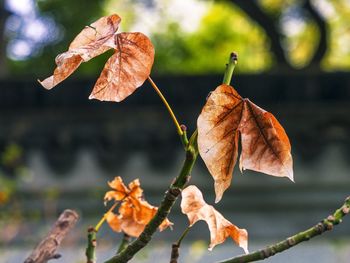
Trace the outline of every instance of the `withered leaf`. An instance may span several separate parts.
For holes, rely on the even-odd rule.
[[[287,177],[293,181],[292,157],[290,152],[291,150],[291,146],[288,138],[282,126],[272,114],[262,109],[247,99],[245,99],[242,121],[240,128],[242,144],[242,150],[240,158],[240,169],[248,169],[265,173],[271,175],[281,177]]]
[[[245,253],[248,253],[248,233],[245,229],[241,229],[236,226],[222,216],[213,206],[209,205],[204,201],[203,196],[200,190],[194,185],[190,185],[182,191],[182,198],[181,205],[182,213],[186,214],[189,220],[190,226],[191,226],[200,220],[204,220],[208,225],[210,233],[210,237],[211,241],[208,249],[211,250],[217,245],[222,243],[229,237],[231,237],[235,243],[244,249]]]
[[[84,29],[77,36],[70,45],[68,51],[61,54],[56,57],[57,68],[55,70],[53,75],[42,81],[38,81],[47,89],[51,89],[70,75],[77,69],[82,62],[86,62],[110,49],[116,50],[106,63],[104,68],[99,77],[89,98],[93,98],[103,101],[121,101],[134,92],[149,77],[154,60],[154,48],[150,40],[146,36],[141,33],[121,33],[117,34],[118,27],[121,20],[118,15],[112,15],[101,18]]]
[[[154,61],[154,48],[150,40],[146,36],[141,33],[120,33],[115,36],[116,45],[114,54],[107,62],[89,98],[91,99],[95,98],[100,100],[113,101],[117,102],[121,101],[134,92],[138,87],[142,85],[149,75]]]
[[[241,97],[231,86],[223,84],[216,88],[209,97],[197,121],[198,131],[198,144],[199,152],[215,182],[216,202],[220,201],[224,192],[231,185],[232,174],[238,155],[238,127],[240,122],[243,109],[243,101]]]
[[[79,66],[82,62],[86,62],[92,58],[97,56],[114,47],[114,36],[118,29],[121,18],[115,14],[114,15],[103,17],[83,29],[70,44],[68,51],[65,52],[57,56],[55,60],[57,67],[55,70],[53,75],[42,81],[38,81],[47,89],[51,89],[72,74]]]
[[[243,99],[231,86],[223,84],[217,87],[215,91],[211,93],[197,121],[198,133],[198,144],[199,152],[215,182],[216,202],[220,201],[225,190],[230,186],[232,178],[232,173],[237,160],[238,152],[238,144],[240,133],[241,137],[242,152],[240,158],[240,168],[253,170],[280,177],[287,177],[293,180],[291,148],[288,137],[283,128],[272,114],[265,111],[254,104],[247,99]]]
[[[130,183],[128,187],[126,187],[122,180],[123,179],[119,176],[115,177],[113,181],[107,183],[113,190],[106,193],[104,199],[105,201],[109,201],[113,199],[116,201],[120,201],[124,199],[125,198],[130,198],[132,197],[137,199],[138,198],[142,198],[142,195],[143,191],[140,186],[140,183],[138,179],[136,179]]]
[[[106,201],[113,200],[122,202],[118,210],[118,214],[111,212],[105,213],[106,220],[112,229],[117,232],[121,232],[122,231],[133,237],[138,237],[145,227],[154,216],[156,214],[158,207],[153,206],[143,199],[143,191],[137,178],[126,187],[121,177],[116,177],[113,181],[108,183],[113,190],[106,193],[104,199]],[[174,225],[166,218],[159,227],[159,230],[162,231],[168,227]]]

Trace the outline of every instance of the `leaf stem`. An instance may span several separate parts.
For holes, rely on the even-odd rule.
[[[151,78],[149,75],[148,80],[161,99],[163,103],[167,109],[176,127],[177,131],[181,138],[184,133],[183,130],[180,125],[175,115],[166,99],[163,95],[160,90]]]
[[[228,65],[227,63],[226,65],[226,69],[224,74],[223,83],[224,84],[230,85],[233,73],[234,70],[238,60],[238,57],[236,53],[234,52],[232,52],[229,57]]]
[[[183,232],[180,237],[177,241],[177,242],[172,244],[172,248],[171,253],[170,263],[177,263],[178,261],[179,255],[179,251],[181,244],[182,240],[184,239],[191,228],[189,225]]]
[[[108,212],[104,214],[100,221],[96,224],[95,228],[94,228],[97,233],[104,222],[105,222],[106,218],[106,214],[114,210],[116,206],[117,206],[119,202],[117,202],[107,211]]]
[[[188,233],[191,228],[189,225],[183,232],[182,234],[176,243],[178,247],[179,245],[180,247],[181,243]]]
[[[219,263],[241,263],[257,261],[265,259],[293,247],[302,242],[307,241],[312,238],[322,234],[324,232],[332,230],[334,226],[342,222],[342,218],[347,214],[349,214],[350,208],[350,196],[345,200],[344,204],[331,215],[324,219],[319,223],[312,227],[302,232],[300,232],[284,240],[272,245],[266,247],[266,248],[258,250],[249,254],[243,255],[233,258],[222,261]]]

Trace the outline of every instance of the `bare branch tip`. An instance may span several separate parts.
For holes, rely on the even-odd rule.
[[[238,61],[238,54],[236,52],[232,52],[230,55],[231,59],[236,62]]]

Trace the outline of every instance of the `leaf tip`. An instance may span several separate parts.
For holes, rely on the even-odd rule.
[[[218,194],[215,199],[215,203],[219,203],[221,201],[222,197],[222,195],[218,196]]]
[[[53,76],[51,76],[47,78],[42,81],[41,82],[38,78],[37,80],[41,85],[42,86],[46,89],[48,90],[52,89],[55,85],[54,84],[54,80]]]

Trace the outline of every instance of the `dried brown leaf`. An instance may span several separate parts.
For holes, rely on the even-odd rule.
[[[143,231],[145,227],[154,216],[156,214],[158,207],[153,206],[143,199],[143,192],[138,179],[133,180],[127,187],[124,184],[121,177],[116,177],[112,182],[108,182],[109,186],[115,190],[107,192],[104,199],[107,201],[114,199],[116,201],[121,201],[121,204],[118,210],[118,214],[109,211],[106,215],[106,220],[112,229],[117,232],[124,232],[131,236],[136,237]],[[162,231],[168,227],[170,227],[174,224],[166,218],[159,227],[159,230]]]
[[[291,146],[288,138],[282,126],[272,114],[262,109],[247,99],[245,99],[242,121],[240,128],[242,143],[242,152],[240,158],[240,166],[241,170],[248,169],[265,173],[271,175],[281,177],[287,177],[293,181],[292,157],[290,152],[291,150]]]
[[[112,15],[101,18],[83,29],[70,44],[68,51],[61,54],[56,57],[57,68],[55,70],[53,75],[40,82],[46,89],[51,89],[70,75],[77,69],[82,62],[86,62],[110,49],[114,49],[116,51],[107,61],[104,68],[99,77],[89,98],[93,98],[103,101],[121,101],[131,94],[139,87],[140,87],[150,74],[154,59],[154,48],[150,40],[146,36],[141,33],[121,33],[117,34],[118,27],[121,20],[118,15]]]
[[[224,192],[231,184],[233,169],[236,163],[238,154],[238,127],[240,122],[243,109],[243,101],[241,97],[231,86],[223,84],[216,88],[209,97],[197,121],[198,131],[198,144],[199,152],[215,182],[216,202],[220,201]]]
[[[209,205],[204,201],[203,196],[200,190],[194,185],[190,185],[182,191],[182,198],[181,205],[182,213],[186,214],[188,217],[190,225],[191,226],[200,220],[204,220],[208,225],[210,233],[211,242],[209,246],[209,250],[212,250],[217,244],[221,244],[229,237],[231,237],[235,243],[244,249],[245,253],[248,253],[248,234],[245,229],[241,229],[236,226],[222,216],[213,206]]]
[[[247,99],[243,99],[231,86],[223,84],[218,87],[209,97],[197,121],[198,133],[198,144],[199,152],[215,182],[216,202],[220,201],[225,190],[230,186],[232,178],[232,173],[237,160],[239,135],[241,134],[241,138],[242,152],[240,158],[240,169],[249,169],[280,177],[288,177],[293,180],[291,148],[288,137],[283,128],[272,114],[265,111],[254,104]]]
[[[114,54],[107,62],[89,98],[92,99],[94,98],[103,101],[121,101],[131,94],[140,86],[141,86],[150,74],[154,59],[154,48],[150,40],[146,36],[141,33],[120,33],[115,36],[116,45]]]
[[[85,62],[101,54],[110,49],[115,47],[114,38],[121,20],[118,15],[114,14],[114,15],[103,17],[83,29],[70,44],[68,51],[57,56],[55,61],[57,66],[53,75],[40,82],[46,89],[51,89],[72,74],[79,66],[83,62]]]
[[[116,201],[120,201],[124,199],[125,197],[129,195],[130,191],[124,184],[121,177],[119,176],[117,177],[115,177],[113,181],[107,183],[114,190],[106,192],[104,199],[105,201],[109,201],[113,199]]]

